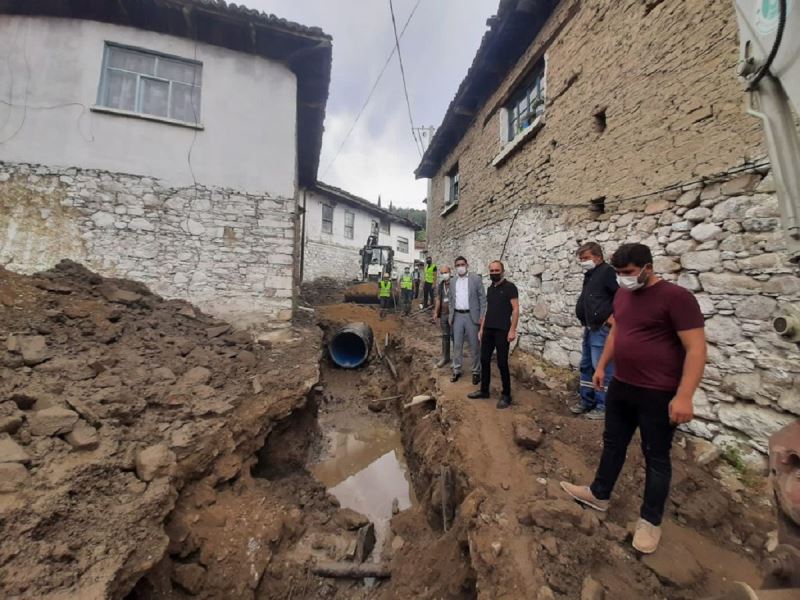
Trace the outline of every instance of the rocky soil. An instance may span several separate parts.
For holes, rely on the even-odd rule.
[[[205,546],[205,530],[197,529],[186,535],[184,506],[190,505],[195,512],[215,513],[208,518],[220,522],[219,514],[228,514],[266,549],[275,540],[274,523],[265,523],[259,533],[240,523],[248,516],[231,497],[247,489],[250,464],[273,426],[307,402],[307,393],[318,380],[319,332],[315,327],[276,347],[253,343],[250,334],[237,332],[183,302],[163,300],[135,282],[104,279],[66,260],[50,271],[29,278],[0,269],[0,464],[2,487],[0,491],[0,596],[10,598],[123,598],[155,564],[179,589],[194,590],[204,578],[245,570],[248,577],[219,584],[251,592],[262,579],[266,566],[263,551],[217,556]],[[165,571],[164,555],[177,557]]]
[[[335,304],[304,311],[293,329],[260,344],[182,302],[163,300],[135,282],[104,279],[68,261],[49,272],[28,278],[0,270],[0,416],[0,594],[7,598],[252,599],[380,598],[687,599],[727,593],[735,579],[757,586],[768,533],[774,526],[764,477],[703,442],[680,434],[674,449],[674,481],[662,546],[654,556],[642,557],[630,547],[630,525],[636,519],[643,483],[642,455],[634,443],[607,516],[585,510],[563,497],[558,480],[589,480],[600,452],[602,424],[571,417],[565,403],[574,393],[569,374],[548,368],[519,352],[513,356],[515,406],[498,412],[492,402],[466,400],[469,382],[450,383],[446,370],[437,370],[438,331],[427,315],[379,320],[375,307]],[[364,516],[345,508],[308,472],[314,457],[323,452],[320,428],[375,423],[400,430],[416,499],[411,508],[396,513],[377,553],[368,558],[372,526]],[[377,344],[391,359],[396,375],[375,356],[363,369],[346,372],[332,368],[322,354],[323,332],[355,320],[372,324]],[[352,566],[378,559],[392,577],[377,582],[316,576],[313,567],[331,559]],[[341,288],[330,284],[306,304],[339,300]],[[420,393],[429,397],[406,407]]]

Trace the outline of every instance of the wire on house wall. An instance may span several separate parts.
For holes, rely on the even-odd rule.
[[[396,45],[392,48],[384,63],[384,64],[354,120],[344,137],[331,161],[328,164],[322,174],[323,179],[336,161],[370,102],[382,78],[397,50]],[[399,34],[401,40],[422,0],[417,0]]]
[[[28,107],[28,101],[31,73],[30,65],[27,54],[27,36],[28,30],[26,26],[24,32],[22,46],[22,53],[27,75],[25,86],[25,90],[22,119],[15,131],[5,138],[0,140],[0,144],[5,144],[14,138],[23,128],[27,119]],[[10,73],[10,83],[8,103],[9,107],[9,114],[3,125],[3,129],[11,119],[14,86],[13,77],[13,69],[10,62],[10,56],[7,56],[7,62]],[[20,25],[17,30],[17,35],[22,26]],[[15,34],[15,43],[18,38]]]

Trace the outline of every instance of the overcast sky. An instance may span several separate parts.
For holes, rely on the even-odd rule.
[[[421,208],[426,192],[426,180],[415,181],[413,171],[419,163],[419,155],[411,135],[397,58],[393,59],[364,114],[335,162],[330,164],[394,45],[394,40],[388,0],[242,0],[245,5],[309,26],[318,26],[333,37],[333,71],[325,125],[319,179],[375,202],[380,193],[384,207],[391,201],[397,206]],[[415,126],[438,126],[474,56],[486,27],[486,20],[496,12],[499,0],[422,0],[400,43]],[[418,0],[393,0],[399,31]]]

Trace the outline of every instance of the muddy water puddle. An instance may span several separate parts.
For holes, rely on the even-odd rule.
[[[392,516],[392,508],[396,499],[398,510],[404,510],[416,504],[403,451],[399,431],[385,424],[365,423],[363,427],[329,429],[324,435],[326,439],[319,457],[308,469],[339,501],[342,507],[352,509],[368,517],[375,525],[377,541],[374,558],[378,559],[389,530],[389,522]]]

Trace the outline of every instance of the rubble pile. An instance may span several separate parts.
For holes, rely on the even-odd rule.
[[[136,282],[103,278],[72,262],[64,261],[50,271],[27,277],[0,269],[0,512],[0,597],[123,598],[140,577],[160,561],[169,547],[164,525],[185,485],[204,478],[204,485],[219,485],[243,475],[274,424],[302,405],[318,377],[318,354],[307,350],[316,333],[309,331],[304,343],[288,343],[275,350],[202,313],[186,302],[164,300]],[[181,581],[196,580],[201,564],[180,564],[173,576]]]

